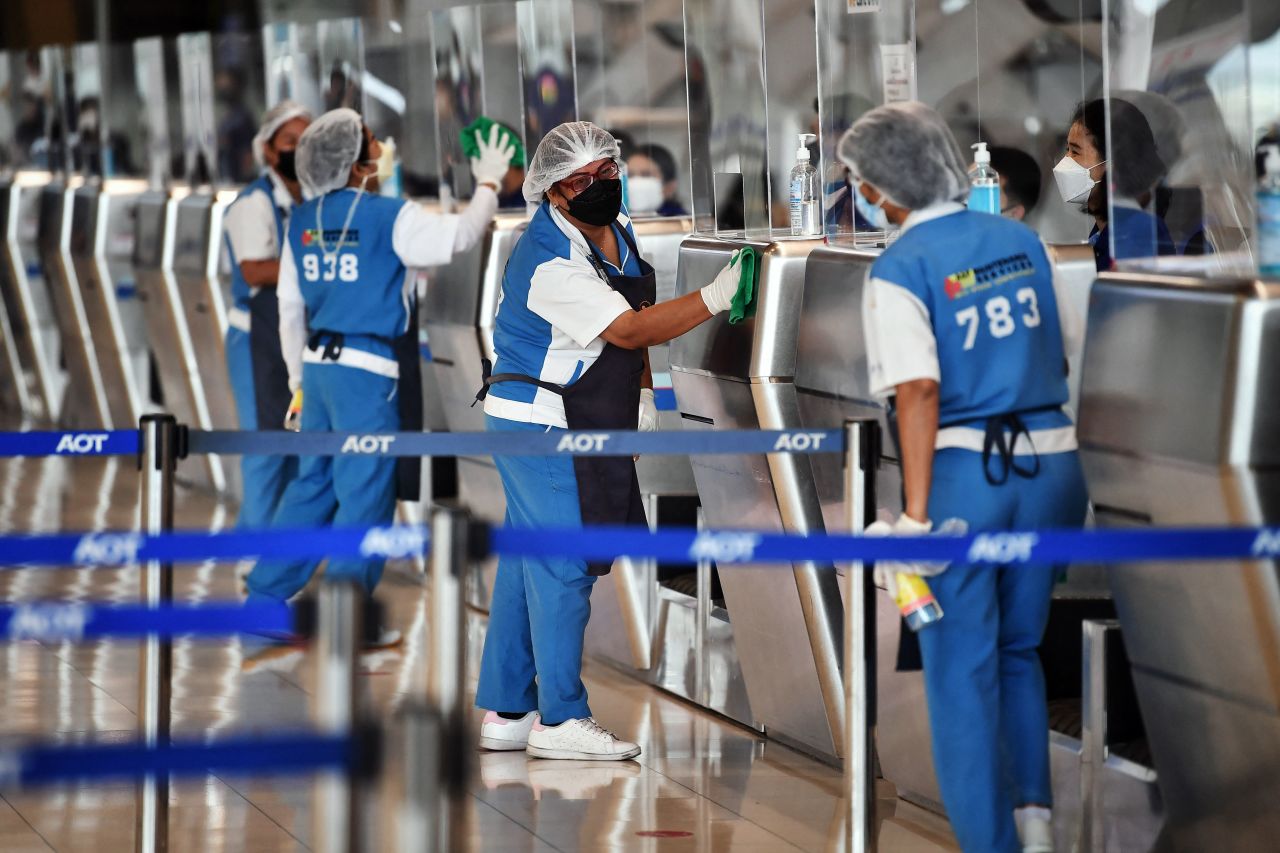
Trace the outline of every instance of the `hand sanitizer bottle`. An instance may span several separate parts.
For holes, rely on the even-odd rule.
[[[986,142],[978,142],[971,146],[974,150],[974,167],[969,171],[970,187],[968,209],[997,215],[1001,214],[999,175],[991,166],[991,156]]]
[[[792,236],[821,236],[822,230],[819,178],[817,169],[811,162],[808,144],[816,139],[816,135],[809,133],[800,133],[799,138],[800,143],[796,153],[796,163],[790,174],[790,232]]]
[[[1280,277],[1280,145],[1267,145],[1264,166],[1264,173],[1256,191],[1258,225],[1259,271],[1260,275]]]

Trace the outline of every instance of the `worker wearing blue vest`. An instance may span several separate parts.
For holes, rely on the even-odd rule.
[[[959,202],[969,191],[964,159],[949,129],[935,111],[917,102],[879,106],[859,119],[840,141],[838,152],[859,192],[901,232],[872,266],[864,293],[863,316],[872,394],[894,400],[905,495],[904,512],[893,525],[878,521],[867,533],[923,534],[936,524],[959,518],[973,531],[1077,527],[1084,522],[1086,497],[1073,424],[1063,408],[1068,399],[1064,338],[1073,333],[1044,245],[1030,228],[1001,216],[969,211]],[[937,779],[956,838],[967,853],[1047,853],[1052,850],[1046,690],[1037,653],[1047,620],[1056,571],[1053,565],[881,564],[876,577],[891,587],[897,571],[925,574],[944,616],[919,630]]]
[[[224,216],[225,245],[229,256],[233,305],[229,310],[225,349],[240,429],[250,431],[282,428],[289,400],[287,375],[279,344],[276,288],[286,225],[293,206],[303,200],[294,161],[298,140],[312,119],[309,110],[291,101],[282,101],[268,110],[253,141],[253,153],[263,173],[241,191]],[[265,527],[271,522],[285,488],[297,471],[297,457],[244,455],[241,460],[243,492],[238,521],[241,527]]]
[[[397,397],[399,371],[393,342],[407,331],[414,283],[408,269],[443,265],[482,239],[497,208],[497,190],[513,152],[494,137],[479,140],[481,156],[471,162],[478,189],[462,214],[441,216],[412,201],[378,195],[378,163],[383,148],[356,111],[343,108],[324,113],[302,134],[296,162],[306,201],[293,212],[283,253],[278,287],[281,343],[291,390],[301,391],[301,430],[388,433],[399,429]],[[353,452],[335,457],[303,457],[298,477],[288,486],[274,521],[275,527],[356,526],[389,524],[395,508],[394,458]],[[261,561],[248,576],[249,601],[284,601],[303,589],[319,561]],[[381,576],[384,559],[372,557],[329,561],[327,577],[354,579],[371,592]]]

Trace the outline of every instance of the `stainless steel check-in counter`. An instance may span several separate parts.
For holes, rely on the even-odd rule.
[[[842,706],[840,699],[839,655],[843,618],[835,575],[813,564],[800,562],[791,567],[740,564],[718,574],[724,607],[715,607],[711,616],[717,623],[708,671],[719,681],[742,679],[746,690],[716,689],[711,695],[733,699],[735,703],[713,709],[820,754],[834,756]],[[672,343],[672,382],[685,429],[772,429],[781,418],[795,415],[796,338],[807,256],[817,241],[789,241],[756,246],[762,251],[756,317],[734,326],[722,315]],[[746,456],[693,457],[691,461],[706,523],[713,528],[787,529],[796,519],[792,498],[808,499],[811,520],[816,512],[816,500],[807,461]],[[682,295],[710,282],[740,244],[694,237],[682,244],[677,289]]]
[[[46,172],[19,172],[0,181],[0,286],[11,335],[9,348],[16,357],[25,388],[14,393],[26,416],[46,422],[55,422],[60,411],[65,378],[58,366],[60,342],[52,305],[44,278],[37,245],[40,197],[51,176]]]
[[[90,327],[70,250],[74,195],[82,179],[74,178],[69,183],[56,178],[43,187],[40,196],[38,242],[40,260],[48,285],[62,346],[62,356],[69,377],[58,422],[73,428],[101,429],[113,427],[113,422],[104,382],[98,363],[93,331]]]
[[[1280,377],[1280,283],[1245,280],[1207,280],[1137,273],[1100,276],[1091,296],[1079,429],[1086,473],[1098,525],[1121,527],[1276,524],[1280,517],[1280,407],[1273,392]],[[1256,561],[1143,563],[1112,567],[1110,581],[1166,815],[1166,833],[1174,850],[1272,850],[1280,831],[1280,667],[1280,586],[1274,541],[1258,541]]]
[[[108,181],[103,184],[86,184],[75,190],[72,202],[69,250],[87,326],[91,330],[94,352],[113,427],[123,429],[137,423],[144,411],[143,389],[147,378],[147,346],[140,306],[132,296],[134,288],[131,263],[134,234],[133,216],[137,200],[146,187],[142,181]]]
[[[499,213],[484,240],[467,252],[455,256],[450,264],[431,270],[420,321],[427,330],[432,356],[430,371],[434,376],[446,424],[451,431],[484,431],[483,404],[472,405],[482,381],[481,358],[494,359],[493,328],[506,261],[528,222],[525,213]],[[501,524],[505,516],[505,500],[497,470],[489,457],[463,457],[458,460],[459,498],[487,521]],[[468,602],[482,610],[488,609],[497,560],[485,562],[468,587]]]
[[[204,365],[199,361],[178,282],[173,270],[180,200],[187,195],[184,189],[171,192],[152,190],[141,195],[136,203],[133,265],[138,297],[155,361],[165,411],[174,414],[179,422],[207,430],[214,421],[204,379]],[[179,463],[179,474],[191,482],[221,490],[226,487],[225,467],[220,457],[212,455],[192,456]],[[187,250],[207,249],[211,235],[195,233],[183,241]],[[225,375],[225,358],[221,365],[209,365],[210,369],[220,368]]]

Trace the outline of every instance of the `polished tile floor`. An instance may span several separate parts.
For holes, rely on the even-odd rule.
[[[594,711],[603,724],[644,746],[640,761],[617,764],[530,761],[522,754],[476,753],[471,769],[464,832],[470,851],[824,851],[838,849],[841,773],[593,662],[585,669]],[[137,698],[137,643],[107,640],[81,644],[8,643],[0,648],[0,738],[70,741],[126,740],[133,736]],[[272,667],[245,672],[239,640],[204,642],[176,642],[172,708],[174,732],[209,738],[298,726],[308,722],[313,681],[311,655],[300,653],[275,660]],[[178,853],[307,850],[311,833],[311,785],[297,779],[209,777],[174,785],[169,848]],[[137,524],[137,477],[132,461],[54,458],[0,460],[0,532],[129,528]],[[124,782],[0,792],[0,852],[112,853],[131,850],[134,828],[133,786]],[[379,590],[393,623],[407,634],[402,649],[364,657],[360,697],[370,715],[391,723],[398,708],[423,694],[426,601],[420,579],[409,565],[391,566]],[[0,570],[0,599],[7,602],[45,599],[127,601],[138,593],[136,569],[68,569]],[[945,820],[901,801],[881,790],[881,852],[955,850]],[[363,823],[370,850],[395,850],[404,765],[399,731],[390,726],[383,778],[367,792]],[[237,595],[237,565],[206,563],[176,570],[177,597],[189,601],[228,599]],[[217,527],[230,524],[234,513],[205,495],[183,489],[177,507],[179,527]],[[483,623],[476,618],[468,630],[473,651],[482,637]]]

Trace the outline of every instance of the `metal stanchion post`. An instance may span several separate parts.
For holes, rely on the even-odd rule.
[[[363,633],[364,590],[354,583],[329,582],[324,585],[319,596],[315,645],[318,670],[314,717],[318,728],[322,732],[353,734],[357,721],[357,672]],[[314,813],[312,847],[318,853],[352,853],[361,847],[358,820],[358,796],[350,771],[328,771],[317,779]]]
[[[436,709],[425,707],[409,707],[404,714],[405,754],[410,757],[405,766],[405,788],[399,828],[399,850],[403,853],[447,853],[447,821],[442,821],[442,815],[446,810],[451,786],[448,741],[449,733]]]
[[[465,692],[466,667],[465,582],[470,552],[470,520],[466,511],[455,506],[439,505],[432,508],[430,534],[430,594],[431,598],[428,702],[440,714],[445,742],[460,743],[467,731]],[[442,851],[462,850],[463,800],[455,786],[442,783],[439,787],[441,795],[434,837]],[[447,759],[444,763],[450,774],[460,775],[463,769]]]
[[[1114,620],[1084,620],[1082,627],[1082,724],[1080,781],[1081,821],[1078,853],[1100,853],[1104,850],[1103,793],[1101,776],[1107,757],[1107,660],[1109,641],[1120,629],[1119,621]]]
[[[845,851],[863,853],[874,849],[875,788],[874,783],[874,744],[876,665],[875,632],[875,595],[870,564],[856,562],[850,564],[846,580],[844,660],[845,717],[844,746],[844,790],[847,806],[845,817]],[[861,533],[876,514],[875,474],[879,459],[879,424],[871,419],[851,419],[845,421],[845,495],[846,519],[850,533]]]
[[[140,421],[141,447],[139,461],[141,472],[141,529],[148,536],[172,530],[174,513],[174,479],[178,447],[178,425],[173,415],[146,415]],[[139,740],[148,747],[161,747],[168,743],[170,735],[170,706],[172,663],[171,639],[150,635],[143,640],[140,653],[138,723]],[[135,850],[139,853],[165,853],[168,848],[169,781],[167,775],[156,774],[139,781],[136,795]],[[143,564],[141,572],[141,602],[151,608],[170,604],[173,597],[173,564],[149,559]]]

